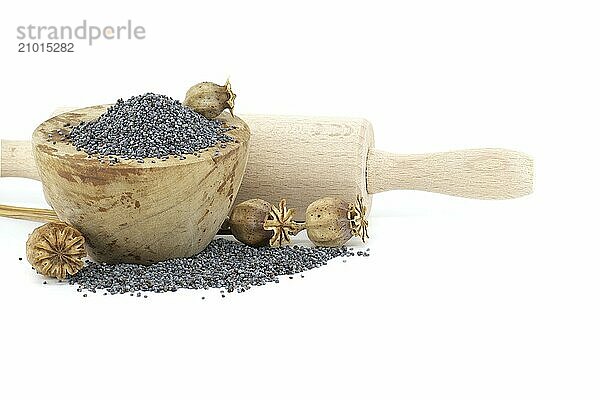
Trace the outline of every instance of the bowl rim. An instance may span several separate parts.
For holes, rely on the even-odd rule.
[[[32,145],[35,152],[40,151],[48,155],[60,158],[65,160],[94,162],[112,169],[132,169],[163,168],[176,165],[180,166],[210,161],[217,162],[220,158],[231,156],[238,153],[238,149],[251,138],[248,126],[241,118],[234,116],[228,111],[222,112],[216,119],[223,122],[227,127],[234,127],[225,133],[233,137],[235,141],[220,143],[202,150],[197,155],[191,154],[185,154],[183,160],[172,155],[166,160],[155,158],[143,158],[144,162],[140,163],[135,159],[120,159],[118,163],[112,164],[108,162],[101,163],[96,156],[77,150],[73,145],[58,134],[61,129],[64,133],[71,128],[64,125],[76,126],[81,122],[93,121],[106,111],[112,104],[103,104],[73,110],[56,115],[41,123],[34,131],[32,135]]]

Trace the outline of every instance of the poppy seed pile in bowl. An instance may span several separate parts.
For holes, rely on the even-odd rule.
[[[142,163],[145,158],[154,158],[165,160],[170,156],[183,158],[187,155],[195,154],[219,144],[233,141],[235,139],[225,133],[232,127],[226,127],[221,121],[208,119],[168,96],[146,93],[124,101],[120,99],[96,120],[81,123],[75,127],[65,136],[79,151],[83,151],[92,156],[97,156],[101,159],[107,158],[112,163],[116,163],[121,159],[137,160]]]

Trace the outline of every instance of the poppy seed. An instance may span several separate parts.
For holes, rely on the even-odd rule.
[[[225,298],[225,292],[243,292],[254,286],[261,286],[271,282],[278,283],[281,276],[287,276],[293,280],[293,275],[326,265],[331,259],[349,255],[347,248],[313,247],[253,247],[234,241],[219,238],[212,241],[205,250],[192,257],[168,260],[150,265],[122,264],[109,265],[86,261],[86,267],[73,276],[69,276],[69,284],[80,286],[78,291],[103,289],[112,294],[121,294],[137,292],[153,292],[158,293],[173,292],[179,289],[220,289],[221,296]]]
[[[229,130],[221,121],[208,119],[169,97],[152,93],[146,93],[124,101],[120,99],[95,120],[81,123],[64,136],[76,149],[98,157],[100,162],[109,161],[111,166],[121,160],[135,160],[139,163],[143,163],[145,158],[153,158],[164,160],[171,156],[184,160],[186,155],[191,155],[219,144],[223,147],[234,139],[225,133]]]

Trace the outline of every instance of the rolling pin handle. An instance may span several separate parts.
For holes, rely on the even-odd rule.
[[[485,148],[426,154],[408,155],[396,154],[370,148],[367,160],[367,192],[372,194],[390,190],[417,190],[477,199],[510,199],[527,195],[533,192],[534,172],[533,159],[526,154],[512,150],[492,148]]]
[[[18,177],[39,180],[39,174],[33,157],[32,144],[30,141],[14,141],[0,140],[0,177]]]
[[[32,152],[32,145],[30,141],[12,141],[0,140],[0,177],[18,177],[39,180],[39,176]],[[53,210],[10,206],[6,205],[0,205],[0,217],[4,217],[42,222],[60,222]]]

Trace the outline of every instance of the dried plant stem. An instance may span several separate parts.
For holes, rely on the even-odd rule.
[[[290,225],[292,229],[291,228],[290,232],[292,235],[296,235],[306,229],[306,225],[304,222],[292,221]]]
[[[0,217],[4,217],[18,219],[35,221],[44,222],[61,222],[53,210],[47,209],[43,209],[20,207],[8,206],[4,205],[0,205]]]

